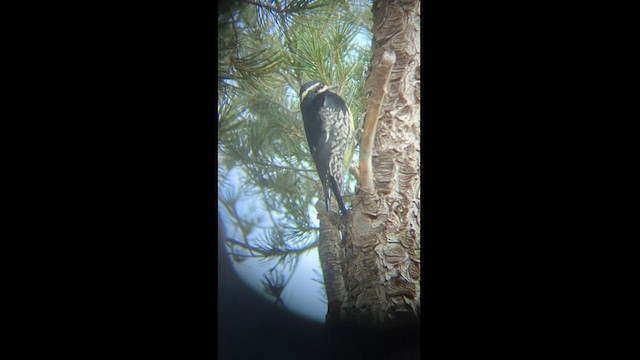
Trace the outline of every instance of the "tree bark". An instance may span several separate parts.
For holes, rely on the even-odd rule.
[[[327,299],[328,311],[326,317],[326,323],[328,326],[339,325],[343,319],[343,308],[346,297],[346,292],[343,274],[344,251],[341,240],[341,233],[331,222],[327,217],[321,217],[320,222],[320,228],[318,252],[323,275]],[[316,207],[320,213],[324,204],[322,202],[317,202]]]
[[[343,275],[346,292],[344,307],[346,321],[358,325],[370,327],[384,327],[419,323],[420,309],[420,1],[377,1],[373,2],[373,43],[371,69],[365,87],[370,94],[379,74],[375,71],[385,51],[395,53],[396,61],[391,71],[387,92],[379,115],[372,157],[374,189],[361,189],[351,206],[353,210],[345,229]]]

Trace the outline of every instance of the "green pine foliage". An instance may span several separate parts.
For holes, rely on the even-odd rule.
[[[218,33],[217,101],[218,105],[218,180],[219,208],[223,220],[234,229],[227,242],[234,259],[256,257],[275,261],[275,266],[295,265],[297,256],[317,246],[317,223],[313,207],[318,198],[317,176],[308,148],[299,107],[298,91],[304,82],[318,80],[336,88],[351,109],[356,129],[361,125],[366,97],[363,90],[370,54],[371,5],[369,1],[303,0],[288,1],[247,0],[243,1],[222,1],[219,6]],[[250,199],[257,213],[267,214],[261,217],[243,216],[238,208],[243,199]]]

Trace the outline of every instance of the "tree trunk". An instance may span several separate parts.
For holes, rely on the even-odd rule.
[[[352,210],[348,218],[342,243],[344,257],[341,268],[346,294],[342,303],[340,318],[349,323],[367,327],[386,327],[419,323],[420,303],[420,54],[420,1],[384,1],[376,0],[373,4],[373,43],[371,69],[365,86],[369,94],[376,83],[376,69],[385,51],[395,53],[396,61],[391,70],[386,95],[382,103],[375,135],[372,156],[374,188],[361,187],[352,204]]]

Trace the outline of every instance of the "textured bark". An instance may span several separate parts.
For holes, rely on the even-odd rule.
[[[343,318],[343,307],[346,296],[346,291],[344,283],[342,266],[344,259],[344,251],[341,240],[341,234],[331,222],[327,216],[320,219],[320,225],[319,244],[318,249],[321,267],[322,268],[326,294],[328,303],[328,312],[326,318],[326,324],[332,325],[340,322]],[[320,213],[323,209],[323,203],[319,202],[316,207]]]
[[[420,1],[389,1],[373,1],[373,54],[370,74],[365,85],[370,93],[372,85],[378,83],[375,69],[385,51],[394,52],[397,58],[388,83],[388,92],[383,103],[376,132],[372,160],[375,189],[361,189],[352,204],[352,212],[345,230],[343,276],[346,289],[344,308],[346,321],[365,326],[383,327],[418,323],[420,310],[420,97]]]

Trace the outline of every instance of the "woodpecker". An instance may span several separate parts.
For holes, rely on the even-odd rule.
[[[351,114],[343,99],[338,95],[330,91],[328,86],[318,81],[304,83],[299,92],[300,100],[300,106],[309,147],[323,188],[327,211],[330,211],[331,198],[330,194],[333,192],[343,215],[346,215],[347,211],[342,198],[344,172],[348,170],[353,150],[353,123]]]

